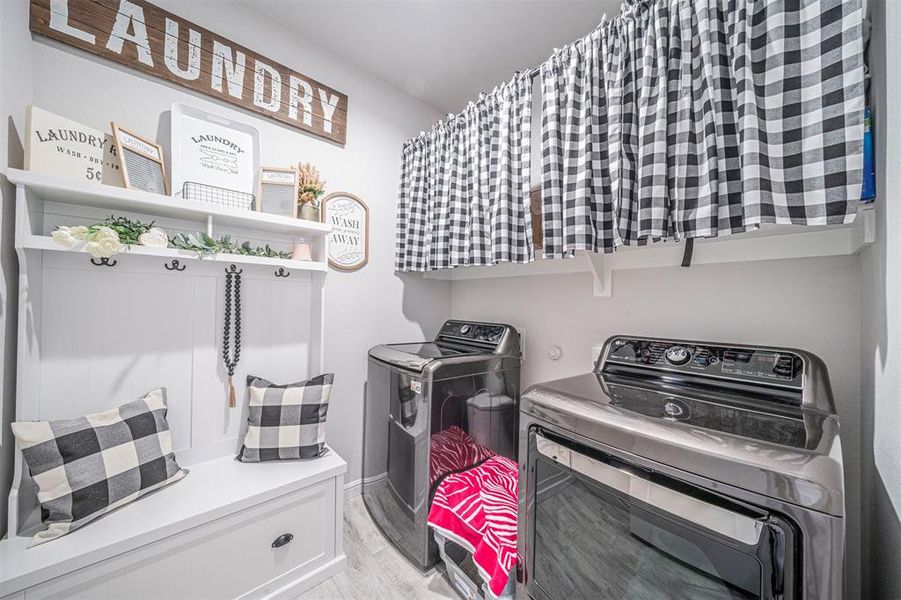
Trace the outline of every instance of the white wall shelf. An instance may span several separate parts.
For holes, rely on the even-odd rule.
[[[815,227],[779,226],[765,226],[757,231],[716,238],[700,239],[695,242],[692,265],[701,265],[851,255],[855,254],[875,240],[875,212],[872,205],[863,205],[853,223],[844,225]],[[682,243],[666,242],[640,247],[621,247],[613,254],[580,253],[569,259],[536,259],[533,263],[521,264],[506,263],[481,267],[462,267],[425,273],[426,278],[454,281],[579,273],[591,273],[593,280],[595,297],[611,297],[613,272],[621,270],[680,266],[684,247]]]
[[[224,207],[168,196],[104,185],[90,182],[15,169],[7,169],[7,177],[12,183],[27,189],[47,202],[58,202],[112,211],[121,211],[147,214],[159,218],[166,218],[207,223],[211,221],[217,226],[264,230],[273,233],[311,236],[324,236],[331,230],[330,226],[322,223],[246,210]]]
[[[206,255],[201,258],[196,252],[171,248],[153,248],[141,246],[130,246],[127,250],[115,255],[114,260],[126,256],[155,257],[168,261],[176,259],[183,263],[190,261],[214,262],[241,265],[247,265],[280,268],[295,271],[327,272],[327,263],[315,261],[300,261],[287,259],[222,253],[213,255]],[[86,252],[78,250],[68,249],[56,243],[49,236],[26,235],[21,246],[28,250],[37,250],[70,254],[83,254],[87,261],[90,256]]]

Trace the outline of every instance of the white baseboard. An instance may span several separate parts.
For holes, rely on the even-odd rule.
[[[383,473],[372,477],[361,478],[344,484],[344,492],[345,498],[355,497],[356,496],[361,495],[363,484],[374,484],[387,479],[387,473]]]
[[[346,499],[358,496],[362,494],[363,479],[361,478],[344,484],[344,495]]]

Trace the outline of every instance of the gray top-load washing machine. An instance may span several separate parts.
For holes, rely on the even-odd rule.
[[[521,352],[518,332],[509,325],[451,320],[445,323],[434,341],[376,346],[370,349],[364,425],[364,452],[363,497],[368,510],[385,535],[412,563],[425,572],[437,561],[437,547],[428,532],[427,519],[430,500],[438,484],[447,475],[469,469],[496,453],[516,460]]]

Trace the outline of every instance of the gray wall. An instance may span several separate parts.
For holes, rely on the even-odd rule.
[[[901,4],[895,0],[871,0],[870,9],[873,26],[870,56],[872,79],[871,96],[875,119],[875,134],[877,142],[877,241],[862,255],[861,292],[862,403],[861,410],[863,479],[862,508],[866,517],[862,540],[863,597],[874,599],[901,599],[901,437],[901,288],[901,209],[895,196],[901,193],[901,80],[901,37]]]

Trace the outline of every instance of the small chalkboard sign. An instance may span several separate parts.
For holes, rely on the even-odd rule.
[[[146,191],[160,194],[168,195],[168,189],[165,172],[162,149],[157,143],[143,138],[112,122],[113,135],[124,181],[126,188]]]
[[[297,170],[292,168],[261,167],[260,172],[260,180],[257,206],[259,211],[270,214],[280,215],[295,218],[297,217],[298,188],[299,180]]]

